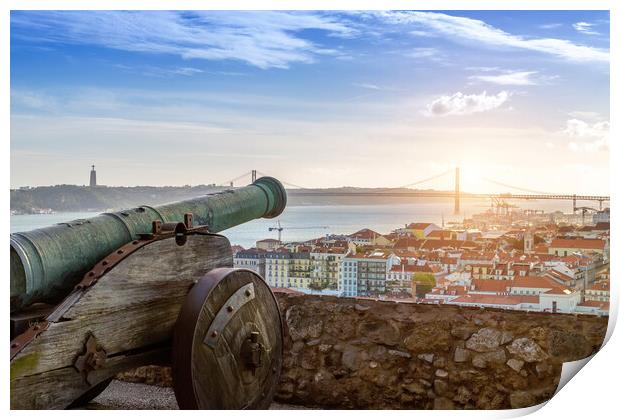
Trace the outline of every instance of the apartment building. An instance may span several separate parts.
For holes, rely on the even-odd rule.
[[[295,288],[301,288],[305,289],[309,288],[312,281],[312,261],[309,252],[298,252],[290,254],[288,273],[288,287]]]
[[[319,287],[323,289],[337,290],[342,259],[347,255],[348,249],[340,247],[322,247],[313,249],[309,254],[311,262],[311,282],[315,287]]]
[[[241,250],[235,253],[233,257],[233,263],[235,268],[239,268],[248,269],[253,271],[260,275],[261,277],[265,278],[265,251],[260,249],[255,248],[251,248],[246,250]]]
[[[392,265],[396,263],[400,263],[400,259],[394,254],[387,251],[376,250],[360,254],[347,255],[342,261],[341,270],[338,285],[342,295],[347,296],[374,296],[386,294],[386,286],[387,274],[391,269]]]
[[[609,281],[600,281],[588,287],[585,292],[585,300],[589,301],[610,302],[610,285]]]
[[[278,287],[289,288],[289,269],[292,253],[285,251],[274,251],[265,253],[265,273],[264,280],[272,287]]]

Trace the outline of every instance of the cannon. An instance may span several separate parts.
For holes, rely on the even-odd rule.
[[[12,409],[62,409],[80,406],[97,396],[119,372],[150,364],[171,365],[175,396],[181,409],[255,409],[268,407],[275,392],[282,365],[282,323],[276,299],[265,281],[254,271],[234,268],[230,242],[218,232],[254,219],[277,217],[286,207],[286,193],[280,182],[270,177],[264,177],[247,186],[156,207],[144,206],[11,235],[10,267],[11,319],[10,373]]]

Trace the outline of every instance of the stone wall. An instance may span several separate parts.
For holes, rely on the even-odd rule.
[[[392,302],[289,294],[279,294],[278,298],[285,323],[284,369],[276,399],[286,403],[333,408],[488,409],[519,408],[538,404],[547,400],[554,394],[560,377],[562,363],[585,358],[600,348],[607,328],[607,318],[558,314],[550,314]]]
[[[382,408],[425,409],[497,409],[526,407],[546,401],[554,394],[560,377],[562,363],[587,357],[600,348],[607,328],[607,318],[579,315],[551,314],[392,302],[278,293],[278,298],[285,326],[283,372],[276,398],[280,402],[311,407],[354,409]],[[171,386],[170,368],[143,367],[122,375],[120,379]]]

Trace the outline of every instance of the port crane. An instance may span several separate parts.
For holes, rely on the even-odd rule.
[[[495,213],[497,216],[504,215],[508,216],[512,211],[511,210],[519,207],[508,202],[504,199],[498,198],[492,198],[491,205],[491,210],[492,212],[495,206]]]
[[[578,207],[576,206],[572,208],[574,212],[581,211],[582,217],[582,225],[585,225],[585,216],[587,212],[591,212],[595,213],[599,211],[595,208],[582,206]]]

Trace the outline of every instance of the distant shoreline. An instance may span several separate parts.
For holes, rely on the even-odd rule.
[[[39,187],[24,187],[17,189],[11,189],[11,204],[10,209],[12,215],[40,214],[49,214],[67,212],[104,212],[110,209],[124,209],[144,205],[159,205],[176,201],[184,200],[228,189],[223,186],[207,185],[172,187],[151,187],[147,186],[127,187],[113,187],[101,186],[93,187],[70,185],[58,185]],[[370,205],[403,204],[419,202],[432,203],[452,201],[450,198],[377,197],[328,196],[302,197],[289,196],[288,206],[318,206],[341,205],[353,206]],[[409,191],[423,191],[398,188],[361,188],[343,187],[339,188],[312,189],[312,191],[328,191],[332,193],[353,191],[364,193],[376,191],[388,192]]]

